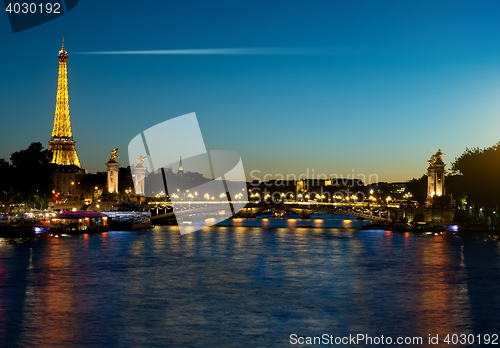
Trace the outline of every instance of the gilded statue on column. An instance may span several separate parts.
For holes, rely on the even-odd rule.
[[[442,156],[445,155],[440,149],[439,149],[434,156],[435,156],[435,161],[438,162],[442,162]]]
[[[138,165],[143,165],[144,162],[147,157],[148,156],[139,156],[141,157],[137,157],[136,159],[138,163]]]
[[[432,157],[427,161],[431,167],[432,166],[433,166],[436,160],[435,157],[435,155],[430,156]]]
[[[114,149],[113,149],[110,154],[110,161],[114,161],[117,158],[119,158],[118,154],[117,156],[118,150],[118,148]]]

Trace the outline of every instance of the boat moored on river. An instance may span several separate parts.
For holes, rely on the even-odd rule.
[[[49,229],[49,223],[48,219],[42,219],[25,216],[16,216],[2,215],[0,218],[0,237],[7,238],[17,238],[32,237],[38,234],[42,233],[46,233]]]
[[[61,234],[59,233],[71,234],[90,233],[105,232],[109,230],[108,217],[100,212],[76,212],[58,213],[51,220],[49,233]]]
[[[108,223],[110,231],[125,231],[142,230],[151,228],[151,213],[148,211],[142,211],[142,207],[140,205],[126,204],[119,204],[112,206],[112,211],[100,211],[104,214],[109,217]]]
[[[109,226],[110,230],[115,231],[131,231],[136,230],[147,229],[151,228],[151,212],[131,211],[103,211],[103,213],[109,217]]]

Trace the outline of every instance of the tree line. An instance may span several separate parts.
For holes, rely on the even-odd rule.
[[[482,208],[489,211],[498,211],[500,204],[500,141],[496,145],[482,149],[478,148],[466,148],[462,155],[455,159],[446,173],[446,179],[445,183],[447,192],[451,194],[456,201],[458,205],[466,205],[473,206],[478,209]],[[427,191],[427,176],[425,173],[422,177],[413,179],[407,182],[407,190],[412,192],[414,199],[422,203],[425,202]]]
[[[51,176],[52,174],[52,167],[50,163],[52,154],[49,150],[44,149],[41,143],[36,142],[29,145],[27,149],[11,153],[10,162],[0,159],[0,211],[6,213],[19,211],[22,206],[29,208],[40,209],[46,209],[50,200],[53,187]]]

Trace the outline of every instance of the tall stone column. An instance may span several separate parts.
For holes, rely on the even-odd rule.
[[[107,167],[107,177],[108,193],[110,193],[114,194],[118,193],[118,170],[120,164],[115,159],[120,157],[117,155],[118,149],[112,149],[114,150],[110,153],[111,159],[106,163]]]
[[[430,206],[434,203],[434,197],[440,197],[444,196],[445,192],[445,187],[444,182],[445,178],[444,175],[444,171],[445,165],[442,160],[442,155],[445,155],[440,150],[430,157],[432,158],[428,161],[429,165],[427,170],[428,178],[427,201],[427,205]]]
[[[133,177],[136,194],[141,195],[145,195],[145,176],[146,168],[143,164],[145,159],[148,156],[141,156],[137,158],[138,164],[134,167],[133,168]]]
[[[427,192],[427,200],[431,200],[432,198],[435,194],[435,172],[434,165],[435,164],[431,163],[427,170],[428,179]]]
[[[434,189],[435,183],[435,179],[434,162],[436,162],[436,158],[432,155],[430,160],[426,161],[429,163],[429,168],[427,168],[427,195],[426,204],[429,208],[432,204],[432,201],[436,192],[435,187]]]
[[[435,196],[440,197],[444,195],[444,170],[445,164],[441,162],[442,163],[436,163],[434,164],[435,186]]]

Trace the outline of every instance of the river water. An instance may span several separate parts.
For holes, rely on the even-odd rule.
[[[116,232],[68,237],[44,236],[25,241],[0,239],[0,347],[298,347],[298,338],[327,336],[338,337],[361,334],[373,337],[423,337],[423,341],[401,347],[448,346],[443,341],[447,334],[471,334],[476,342],[465,346],[484,346],[484,338],[500,333],[500,241],[493,236],[462,237],[451,234],[429,235],[353,229],[363,223],[346,216],[323,215],[307,220],[283,220],[263,219],[226,221],[222,225],[181,236],[176,226],[157,226],[149,232]],[[428,336],[439,335],[439,345],[428,345]],[[363,341],[356,346],[374,346]]]

